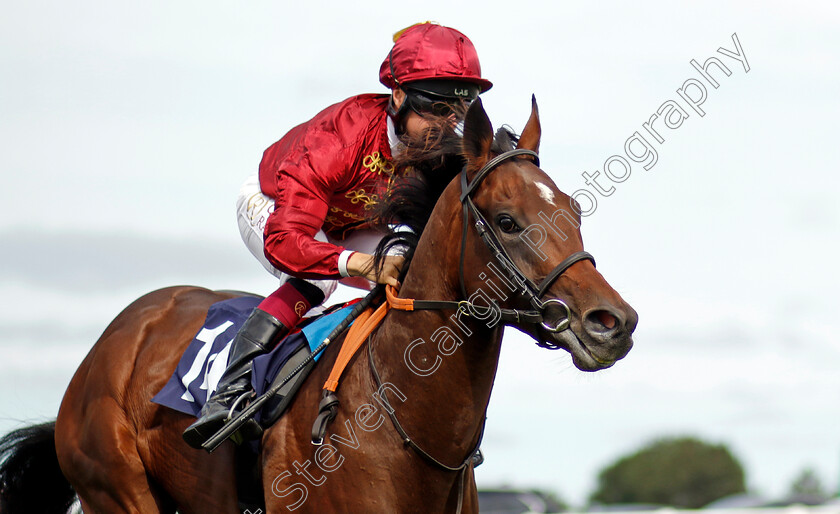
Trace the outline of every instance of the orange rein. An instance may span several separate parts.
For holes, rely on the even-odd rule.
[[[358,316],[350,328],[327,380],[322,388],[334,393],[338,387],[340,377],[352,358],[367,338],[383,320],[388,311],[392,308],[399,310],[414,311],[414,299],[397,298],[394,288],[390,285],[385,287],[387,301],[375,309],[369,307]]]

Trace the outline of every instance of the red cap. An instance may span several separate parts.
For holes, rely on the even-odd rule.
[[[462,33],[454,29],[428,22],[412,26],[395,35],[395,44],[380,67],[380,82],[391,89],[417,80],[440,79],[458,80],[477,84],[483,92],[491,88],[493,83],[481,77],[481,69],[477,53],[471,41]]]

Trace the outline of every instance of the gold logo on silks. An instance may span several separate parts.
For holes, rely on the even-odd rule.
[[[349,199],[352,204],[356,204],[362,201],[366,209],[370,208],[378,203],[379,197],[377,194],[370,194],[365,191],[365,189],[359,189],[357,190],[352,190],[345,194],[345,198]]]
[[[306,312],[307,310],[306,305],[303,301],[299,301],[295,304],[294,309],[294,311],[298,317],[302,317]]]
[[[383,172],[392,177],[395,168],[393,163],[384,159],[379,151],[375,151],[364,157],[362,163],[363,166],[380,176]]]

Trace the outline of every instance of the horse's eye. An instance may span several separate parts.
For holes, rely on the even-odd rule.
[[[520,231],[521,229],[513,219],[510,215],[504,214],[500,214],[496,220],[498,225],[503,232],[508,233],[512,233]]]

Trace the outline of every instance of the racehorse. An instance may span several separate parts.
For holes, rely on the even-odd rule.
[[[611,366],[629,352],[638,316],[596,269],[593,257],[583,250],[578,206],[537,166],[541,131],[536,102],[520,138],[501,131],[495,135],[480,101],[475,101],[466,114],[460,153],[466,163],[462,173],[443,190],[420,236],[398,293],[402,303],[414,298],[414,311],[392,309],[345,371],[337,393],[341,404],[322,444],[314,447],[310,434],[324,382],[337,353],[338,342],[328,347],[286,414],[263,434],[259,467],[266,511],[380,513],[479,512],[473,470],[499,358],[504,325],[514,326],[549,348],[565,348],[579,370],[594,371]],[[234,468],[234,445],[228,441],[212,453],[192,449],[183,442],[180,434],[194,419],[149,401],[168,380],[211,304],[236,295],[193,287],[173,287],[149,293],[132,303],[111,323],[79,367],[66,392],[54,428],[48,424],[31,433],[22,432],[3,448],[8,458],[0,471],[3,502],[22,504],[20,481],[36,480],[38,496],[62,489],[64,504],[75,490],[85,513],[238,513]],[[37,447],[43,460],[56,459],[71,489],[60,475],[28,477],[21,462],[31,464]],[[44,450],[54,439],[56,454]]]

